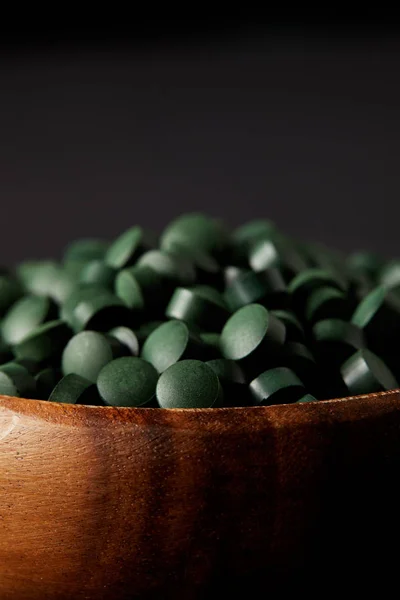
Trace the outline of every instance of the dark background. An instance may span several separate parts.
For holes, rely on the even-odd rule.
[[[59,255],[67,242],[78,235],[112,237],[136,222],[160,230],[170,219],[184,211],[203,210],[227,220],[232,226],[261,215],[273,219],[290,234],[322,241],[347,251],[365,247],[389,255],[400,255],[398,236],[400,217],[400,49],[398,29],[386,23],[259,24],[248,19],[177,25],[145,23],[129,29],[92,31],[38,30],[28,36],[18,31],[2,31],[0,50],[0,262],[8,264],[22,259]]]

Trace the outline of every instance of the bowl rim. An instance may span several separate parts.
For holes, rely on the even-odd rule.
[[[118,407],[60,403],[43,400],[15,397],[0,394],[0,409],[4,408],[17,411],[22,409],[32,414],[44,411],[48,414],[69,416],[87,414],[103,415],[107,414],[122,415],[125,419],[128,415],[149,414],[160,413],[160,407]],[[326,407],[327,412],[334,405],[343,404],[347,405],[360,400],[371,401],[375,399],[384,399],[399,395],[400,388],[366,394],[312,401],[304,403],[297,402],[277,404],[265,406],[240,406],[209,408],[183,408],[161,409],[161,412],[169,414],[186,414],[190,415],[197,414],[208,415],[235,412],[255,413],[257,411],[265,411],[269,409],[278,410],[282,409],[288,410],[292,408],[297,411],[299,406],[307,407],[311,406]]]

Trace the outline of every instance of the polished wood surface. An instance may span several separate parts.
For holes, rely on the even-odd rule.
[[[244,593],[252,581],[266,591],[315,584],[319,575],[331,590],[348,571],[357,590],[370,566],[390,570],[389,541],[397,538],[400,503],[397,481],[400,471],[400,392],[396,391],[362,397],[305,404],[266,407],[192,410],[126,409],[63,405],[0,396],[0,599],[5,600],[84,599],[88,600],[212,598],[219,585],[227,594]],[[363,575],[354,569],[360,563]]]

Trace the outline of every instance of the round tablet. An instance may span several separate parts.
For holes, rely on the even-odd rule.
[[[20,342],[30,333],[36,328],[47,320],[55,318],[57,310],[55,305],[48,297],[30,295],[22,298],[15,303],[13,305],[6,314],[1,324],[1,332],[4,340],[9,344],[13,345]]]
[[[396,260],[392,260],[387,264],[382,267],[379,274],[379,283],[389,289],[396,289],[400,288],[400,261]]]
[[[203,343],[206,344],[206,354],[209,360],[216,358],[221,358],[220,341],[220,334],[212,332],[200,332],[199,336]]]
[[[62,370],[64,375],[71,373],[77,374],[92,382],[96,382],[99,373],[104,366],[113,359],[112,347],[106,336],[95,331],[84,331],[77,334],[70,339],[63,352],[62,357]]]
[[[378,286],[371,291],[361,302],[356,309],[351,320],[353,324],[363,329],[365,333],[368,344],[372,349],[383,353],[390,352],[391,348],[397,345],[398,341],[398,333],[400,326],[400,298],[391,292],[383,286]]]
[[[210,367],[218,377],[224,394],[224,405],[234,407],[250,405],[250,399],[249,392],[244,372],[236,362],[229,359],[220,358],[210,360],[205,363]]]
[[[288,298],[286,285],[282,276],[279,270],[271,268],[258,273],[250,271],[237,276],[226,289],[225,296],[228,305],[233,311],[246,305],[253,303],[263,304],[268,308],[284,308],[287,304]]]
[[[127,327],[121,326],[111,329],[107,334],[119,341],[122,345],[126,347],[132,355],[137,356],[139,353],[139,343],[138,338],[133,330]]]
[[[191,266],[194,270],[193,274],[193,278],[191,282],[181,282],[182,285],[188,285],[195,282],[212,286],[222,290],[223,284],[223,278],[221,268],[217,260],[209,253],[187,245],[177,243],[172,245],[169,250],[170,254],[184,260],[188,261]]]
[[[300,398],[300,399],[295,402],[297,403],[302,403],[315,402],[318,400],[313,395],[309,394],[305,394],[305,395]]]
[[[366,349],[358,351],[349,358],[341,367],[341,374],[346,385],[352,395],[359,395],[394,389],[399,387],[398,383],[394,376],[385,363],[376,355]]]
[[[165,321],[156,320],[152,320],[144,323],[137,329],[135,331],[137,337],[140,345],[142,345],[149,335]]]
[[[260,238],[267,239],[276,233],[276,225],[272,221],[257,219],[259,220],[250,221],[239,227],[233,232],[232,237],[234,243],[241,245],[246,245]]]
[[[99,405],[100,401],[96,385],[77,374],[71,373],[62,378],[56,385],[52,391],[48,399],[50,402],[54,402],[72,404]]]
[[[0,275],[0,317],[13,305],[16,300],[22,296],[23,292],[21,287],[17,281],[6,275]]]
[[[273,268],[279,268],[287,279],[291,279],[293,276],[307,268],[307,264],[301,255],[291,243],[282,236],[272,239],[258,239],[250,245],[248,255],[249,264],[255,272],[258,272]]]
[[[42,261],[26,261],[17,266],[17,274],[25,289],[31,294],[45,296],[51,296],[53,285],[59,274],[60,268],[58,264],[54,261],[44,260]]]
[[[233,314],[226,323],[222,331],[220,340],[221,350],[224,357],[241,363],[246,373],[250,376],[261,373],[268,364],[268,357],[280,351],[285,339],[285,325],[268,311],[264,306],[257,304],[250,304],[240,309]]]
[[[142,349],[141,356],[155,367],[158,373],[161,373],[177,361],[185,359],[202,358],[205,353],[205,347],[201,340],[191,332],[187,324],[181,321],[176,320],[172,320],[161,325],[151,333],[145,342]]]
[[[122,300],[110,292],[104,291],[96,296],[91,296],[78,302],[73,311],[71,320],[72,328],[77,332],[87,329],[106,331],[116,326],[123,325],[130,325],[137,316],[124,304]]]
[[[108,265],[102,259],[95,259],[86,263],[82,269],[79,278],[79,282],[86,284],[95,284],[108,288],[112,288],[116,274],[116,270]]]
[[[319,358],[327,363],[338,366],[342,363],[357,350],[366,346],[365,339],[362,329],[352,323],[338,319],[327,319],[317,322],[312,329],[312,333],[315,343],[315,353]]]
[[[169,224],[162,234],[160,241],[160,245],[161,249],[168,251],[174,247],[177,243],[185,245],[198,250],[211,252],[220,250],[226,243],[226,237],[223,227],[220,222],[214,219],[200,213],[191,213],[180,216]]]
[[[255,404],[260,405],[286,404],[298,401],[304,394],[304,386],[302,382],[290,369],[283,367],[279,367],[265,371],[250,383],[250,391]]]
[[[226,266],[223,272],[223,278],[225,287],[229,287],[235,280],[238,276],[241,276],[249,272],[249,270],[233,265],[228,265],[230,266]]]
[[[36,395],[38,399],[44,400],[48,399],[52,391],[55,387],[62,377],[61,372],[57,369],[47,367],[38,372],[35,376],[36,388]]]
[[[109,247],[105,255],[105,261],[107,265],[116,269],[121,269],[132,264],[138,257],[149,245],[146,239],[146,235],[143,229],[138,226],[134,226],[126,231],[113,242]]]
[[[64,262],[76,260],[81,260],[86,262],[97,259],[103,259],[109,245],[106,241],[94,238],[87,238],[85,239],[81,239],[71,242],[64,251]]]
[[[155,392],[158,376],[157,372],[151,364],[141,358],[133,357],[123,357],[114,360],[107,364],[101,371],[98,377],[97,384],[98,390],[101,397],[106,404],[114,406],[129,407],[143,407],[150,406],[154,400]]]
[[[209,408],[220,404],[222,390],[217,376],[211,367],[200,361],[196,360],[184,360],[174,364],[161,374],[158,381],[156,391],[157,398],[159,405],[163,408]]]
[[[164,313],[166,303],[174,289],[174,285],[164,280],[156,271],[148,267],[135,265],[126,269],[121,270],[116,277],[114,287],[116,295],[123,301],[126,306],[139,313],[145,313],[154,317],[154,314]]]
[[[39,326],[28,335],[20,342],[14,346],[14,353],[17,358],[30,359],[39,363],[46,360],[57,361],[71,334],[70,330],[62,320],[54,320]]]
[[[310,323],[329,318],[334,318],[345,319],[350,317],[350,304],[345,294],[337,288],[328,286],[324,286],[316,289],[311,293],[306,302],[305,311],[306,320]]]
[[[0,394],[15,397],[32,398],[36,398],[36,389],[35,380],[25,367],[13,362],[11,362],[0,366]]]
[[[73,325],[74,311],[79,303],[87,299],[101,295],[107,291],[105,288],[96,284],[79,284],[63,302],[60,311],[60,318],[71,326]]]
[[[167,306],[165,314],[168,318],[182,320],[196,325],[209,331],[220,331],[220,330],[229,316],[228,310],[222,305],[211,298],[211,296],[195,289],[177,287]]]
[[[136,263],[136,267],[146,267],[152,269],[161,277],[172,280],[175,284],[190,285],[194,283],[196,279],[196,274],[194,266],[192,262],[183,256],[179,256],[162,250],[150,250],[141,256]]]
[[[285,325],[286,333],[286,340],[291,341],[304,342],[305,338],[305,335],[303,327],[298,318],[291,311],[283,310],[277,309],[279,310],[272,310],[271,313],[281,321]]]
[[[336,288],[342,291],[346,290],[347,284],[345,280],[332,271],[318,268],[309,268],[297,274],[291,281],[288,287],[289,292],[292,296],[293,300],[295,306],[302,310],[308,298],[313,291],[318,288],[327,286]]]

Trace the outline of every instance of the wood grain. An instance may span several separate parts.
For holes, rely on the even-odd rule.
[[[245,593],[251,581],[266,592],[300,587],[320,589],[319,578],[332,590],[347,573],[358,592],[367,572],[371,589],[371,574],[390,573],[391,562],[398,559],[388,550],[390,540],[397,541],[400,500],[397,483],[400,463],[400,391],[308,404],[266,407],[193,410],[125,409],[62,405],[0,396],[0,600],[86,599],[181,599],[210,598],[220,585],[226,594]]]

